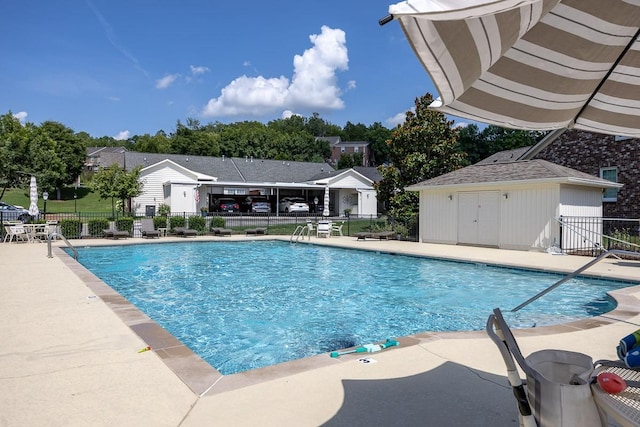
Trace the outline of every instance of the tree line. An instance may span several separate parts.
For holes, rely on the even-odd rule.
[[[0,117],[0,200],[8,188],[27,187],[30,176],[37,176],[40,191],[48,191],[53,197],[60,198],[61,188],[74,184],[83,170],[87,147],[121,146],[130,151],[208,156],[249,157],[268,159],[315,162],[327,161],[332,151],[328,142],[319,137],[339,137],[344,141],[369,141],[374,164],[378,166],[384,180],[378,184],[379,198],[392,212],[396,209],[405,210],[407,204],[416,206],[408,212],[395,212],[400,217],[414,215],[417,208],[413,193],[405,194],[404,187],[478,161],[498,151],[534,144],[539,137],[539,133],[504,129],[494,125],[480,130],[476,124],[458,128],[442,114],[426,108],[433,98],[430,94],[416,99],[414,108],[406,113],[405,123],[390,130],[378,122],[369,125],[347,122],[344,128],[328,122],[315,113],[311,117],[293,116],[268,122],[246,121],[227,124],[216,122],[202,125],[197,119],[188,118],[184,124],[178,120],[174,131],[170,133],[160,130],[153,134],[135,135],[125,140],[117,140],[109,136],[93,137],[85,132],[78,132],[58,122],[47,121],[40,124],[22,123],[10,112]],[[337,166],[340,169],[362,164],[362,154],[342,156]]]

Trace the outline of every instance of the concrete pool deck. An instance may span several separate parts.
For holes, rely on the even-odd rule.
[[[484,332],[424,333],[401,339],[401,346],[368,355],[347,355],[334,360],[326,354],[239,374],[223,377],[58,249],[62,242],[54,242],[54,258],[47,258],[47,244],[0,244],[1,290],[0,307],[0,426],[134,426],[271,425],[320,426],[364,425],[517,426],[517,409],[498,350]],[[606,315],[558,326],[515,331],[524,355],[543,348],[556,348],[588,353],[593,359],[616,358],[615,348],[620,338],[640,328],[640,287],[634,287],[615,292],[619,307]],[[564,272],[571,272],[587,263],[590,258],[459,246],[435,245],[395,241],[357,241],[353,236],[323,239],[312,238],[310,243]],[[609,258],[585,271],[586,275],[640,281],[640,262]],[[159,241],[136,238],[115,241],[99,239],[71,241],[74,246],[155,243]],[[289,238],[276,236],[196,237],[197,241],[212,240]],[[185,238],[161,238],[160,242],[181,241]],[[150,344],[152,351],[139,352]]]

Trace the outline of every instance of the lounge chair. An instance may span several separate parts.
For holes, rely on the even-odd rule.
[[[358,240],[364,240],[367,238],[371,238],[373,235],[373,233],[369,232],[357,232],[352,235],[358,238],[356,239]]]
[[[373,233],[371,237],[371,238],[383,240],[391,240],[396,233],[392,231],[382,231],[384,232]]]
[[[117,239],[121,237],[125,238],[130,237],[130,233],[129,232],[125,230],[109,229],[103,229],[104,237],[107,238]]]
[[[233,230],[224,228],[218,227],[214,227],[210,229],[214,236],[231,236]]]
[[[263,235],[267,234],[267,228],[261,227],[257,227],[259,228],[247,229],[245,231],[246,235]]]
[[[149,218],[145,218],[141,220],[141,232],[143,237],[146,238],[159,238],[160,236],[160,231],[156,230],[154,226],[153,220]]]
[[[184,237],[188,237],[190,236],[195,237],[197,234],[197,230],[193,229],[189,229],[184,227],[176,227],[175,229],[174,227],[174,232],[177,236]]]

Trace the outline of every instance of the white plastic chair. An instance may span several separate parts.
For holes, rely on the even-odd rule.
[[[331,235],[331,223],[329,222],[318,222],[317,227],[317,237],[330,237]]]
[[[25,241],[29,242],[29,235],[21,224],[19,225],[14,225],[8,226],[7,233],[4,240],[6,242],[8,237],[9,243],[15,238],[16,243],[18,240]]]
[[[344,223],[344,222],[339,223],[341,224],[332,224],[331,231],[333,235],[339,234],[337,235],[342,236],[343,236],[342,230]]]

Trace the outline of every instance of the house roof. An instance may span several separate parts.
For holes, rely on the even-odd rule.
[[[331,173],[335,170],[327,163],[301,162],[257,159],[248,157],[244,158],[217,157],[133,152],[123,153],[101,153],[101,163],[104,167],[114,163],[129,170],[139,166],[144,168],[163,161],[168,160],[191,171],[217,178],[219,182],[237,183],[251,182],[270,183],[268,182],[297,183],[309,181],[313,177]]]
[[[457,187],[476,185],[536,182],[548,182],[567,183],[604,188],[617,188],[622,186],[610,181],[540,159],[503,163],[498,162],[492,163],[476,164],[406,187],[413,191],[432,188]]]

